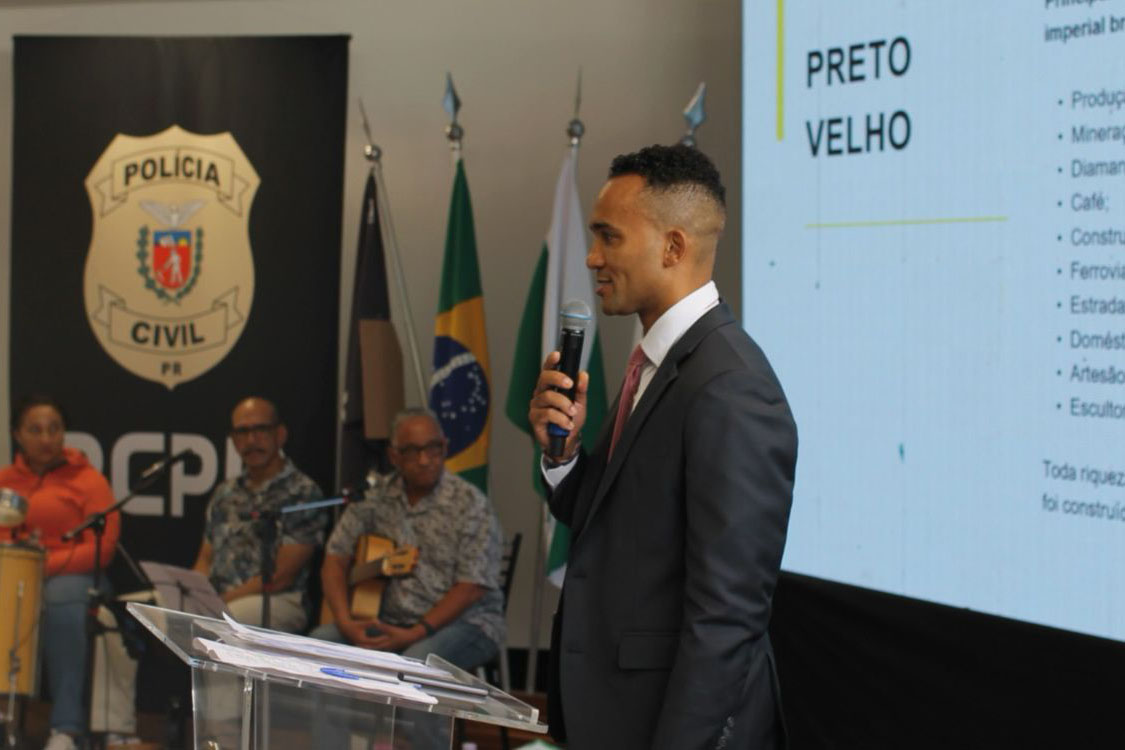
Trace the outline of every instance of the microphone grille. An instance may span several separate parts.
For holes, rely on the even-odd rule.
[[[592,312],[588,304],[584,301],[580,299],[570,299],[560,307],[560,317],[562,327],[573,330],[585,330],[592,319]]]

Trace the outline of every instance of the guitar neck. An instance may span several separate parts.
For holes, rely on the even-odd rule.
[[[382,576],[383,561],[387,558],[385,556],[363,563],[358,563],[354,565],[349,575],[348,584],[352,586],[369,579]]]

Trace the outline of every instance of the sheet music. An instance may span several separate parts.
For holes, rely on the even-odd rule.
[[[140,565],[160,595],[161,605],[191,614],[203,615],[216,618],[227,611],[226,605],[205,576],[194,570],[177,566],[149,561],[142,561]]]
[[[383,694],[433,706],[439,701],[413,685],[402,682],[393,675],[350,668],[346,670],[298,657],[267,653],[197,637],[193,641],[193,645],[216,661],[244,668],[270,672],[280,672],[293,677],[312,680],[324,683],[335,683],[368,692]]]

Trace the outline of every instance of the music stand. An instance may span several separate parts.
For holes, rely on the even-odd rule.
[[[258,534],[260,545],[261,562],[260,573],[262,584],[261,627],[271,628],[271,592],[270,587],[275,569],[275,543],[282,535],[282,517],[287,514],[326,508],[347,503],[349,499],[347,491],[339,497],[299,503],[288,505],[275,510],[254,510],[244,516],[243,520],[252,520],[258,524]]]
[[[143,560],[140,565],[159,594],[164,606],[186,613],[221,618],[223,613],[229,613],[225,603],[217,593],[207,577],[194,570],[173,565]]]

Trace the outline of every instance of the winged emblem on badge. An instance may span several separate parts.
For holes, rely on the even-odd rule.
[[[137,203],[143,210],[170,228],[177,228],[203,207],[207,201],[201,200],[189,201],[183,204],[165,204],[148,200],[141,200]]]

